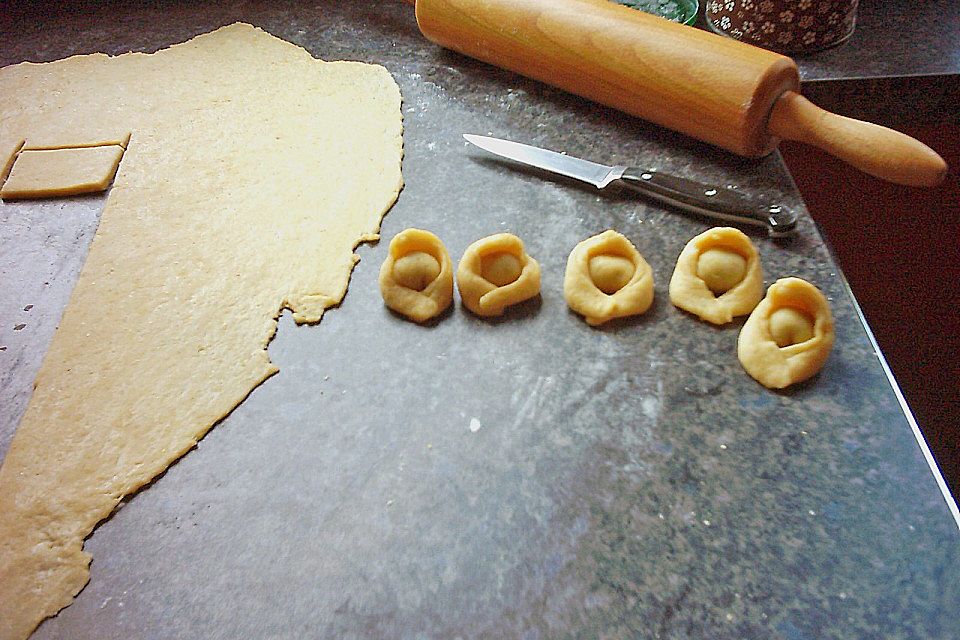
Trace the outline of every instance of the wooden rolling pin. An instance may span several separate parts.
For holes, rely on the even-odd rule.
[[[934,186],[943,180],[948,166],[938,154],[921,142],[891,129],[826,112],[799,95],[799,73],[793,59],[737,41],[676,23],[604,0],[404,0],[415,5],[418,24],[425,37],[445,47],[544,82],[748,157],[759,157],[772,151],[781,139],[796,140],[819,147],[867,173],[892,182],[915,186]]]

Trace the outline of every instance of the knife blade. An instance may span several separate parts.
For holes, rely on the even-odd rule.
[[[549,150],[507,140],[471,134],[462,134],[468,142],[486,151],[513,161],[592,184],[600,190],[615,183],[680,209],[721,221],[765,227],[770,237],[783,237],[793,234],[796,229],[797,215],[790,208],[778,203],[764,203],[733,189],[708,185],[686,178],[648,169],[623,165],[608,166]]]

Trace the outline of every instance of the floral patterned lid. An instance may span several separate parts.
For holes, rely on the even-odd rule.
[[[854,32],[858,0],[710,0],[705,4],[707,23],[716,32],[751,44],[786,53],[809,52],[840,44]]]

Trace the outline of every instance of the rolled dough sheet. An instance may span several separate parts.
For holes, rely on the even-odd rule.
[[[67,606],[88,581],[90,556],[82,550],[84,538],[129,494],[157,476],[276,370],[265,351],[282,308],[290,308],[298,322],[315,322],[345,294],[358,242],[377,239],[380,221],[401,190],[402,124],[399,89],[385,68],[358,63],[317,61],[302,49],[248,25],[235,24],[153,54],[84,55],[42,65],[22,64],[0,69],[0,165],[33,139],[55,146],[60,131],[66,144],[98,143],[126,130],[132,133],[84,267],[36,381],[35,390],[0,470],[0,639],[26,638],[40,621]]]
[[[105,190],[117,171],[124,149],[117,144],[82,148],[68,148],[52,150],[23,150],[16,157],[8,177],[0,189],[0,197],[5,199],[51,197],[99,192]]]

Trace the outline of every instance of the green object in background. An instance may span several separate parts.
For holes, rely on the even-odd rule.
[[[693,24],[697,16],[698,0],[615,0],[619,4],[653,14],[675,22],[686,24]]]

